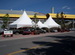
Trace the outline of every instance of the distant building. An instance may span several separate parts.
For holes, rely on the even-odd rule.
[[[23,13],[23,11],[21,10],[0,10],[0,21],[1,21],[2,17],[6,15],[4,14],[9,14],[10,20],[10,22],[12,22],[19,18]],[[46,18],[46,14],[41,13],[37,12],[30,11],[26,11],[26,12],[31,19],[34,20],[35,18],[34,19],[34,14],[37,13],[36,18],[37,20],[41,20],[43,23]],[[1,22],[0,22],[0,23],[1,23]]]
[[[51,15],[54,20],[58,19],[57,18],[57,14],[55,13],[54,12],[54,8],[52,8],[53,13],[52,11],[52,13],[45,14],[37,12],[30,11],[26,11],[26,12],[31,19],[34,20],[35,20],[34,15],[36,13],[37,13],[36,17],[37,21],[39,20],[43,22]],[[10,19],[10,23],[11,23],[19,18],[23,13],[23,11],[21,10],[0,10],[0,24],[2,24],[2,17],[6,15],[4,14],[9,14]],[[75,24],[75,15],[69,14],[65,14],[64,17],[65,21],[71,21],[67,24],[72,23],[73,23],[74,26],[73,27],[75,26],[74,22]],[[59,13],[59,18],[61,21],[61,17]]]

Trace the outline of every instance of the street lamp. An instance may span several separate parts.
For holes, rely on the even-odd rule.
[[[74,28],[74,18],[73,20],[73,30]]]

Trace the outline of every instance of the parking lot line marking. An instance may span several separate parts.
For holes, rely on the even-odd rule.
[[[19,51],[13,52],[6,55],[12,55],[18,53],[25,51],[27,50],[21,50]]]
[[[31,49],[35,49],[41,47],[48,45],[50,43],[48,43],[44,45],[38,45],[25,50],[21,50],[17,51],[7,54],[8,55],[12,55],[23,52],[23,51],[27,51]]]
[[[23,51],[27,51],[28,50],[38,48],[46,45],[37,45],[39,46],[35,46],[25,50],[21,50],[17,51],[7,54],[8,55],[12,55],[23,52]]]

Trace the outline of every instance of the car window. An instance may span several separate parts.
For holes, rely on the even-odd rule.
[[[26,31],[28,31],[28,29],[23,30]]]

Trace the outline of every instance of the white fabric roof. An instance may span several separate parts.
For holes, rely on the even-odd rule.
[[[37,24],[38,27],[41,28],[47,28],[49,27],[44,24],[39,20]]]
[[[22,27],[32,27],[33,25],[33,23],[31,22],[33,22],[28,16],[25,11],[24,12],[21,17],[9,25],[11,27],[19,28]]]
[[[50,28],[56,27],[60,27],[60,25],[55,22],[52,18],[51,16],[43,23],[46,25]]]

